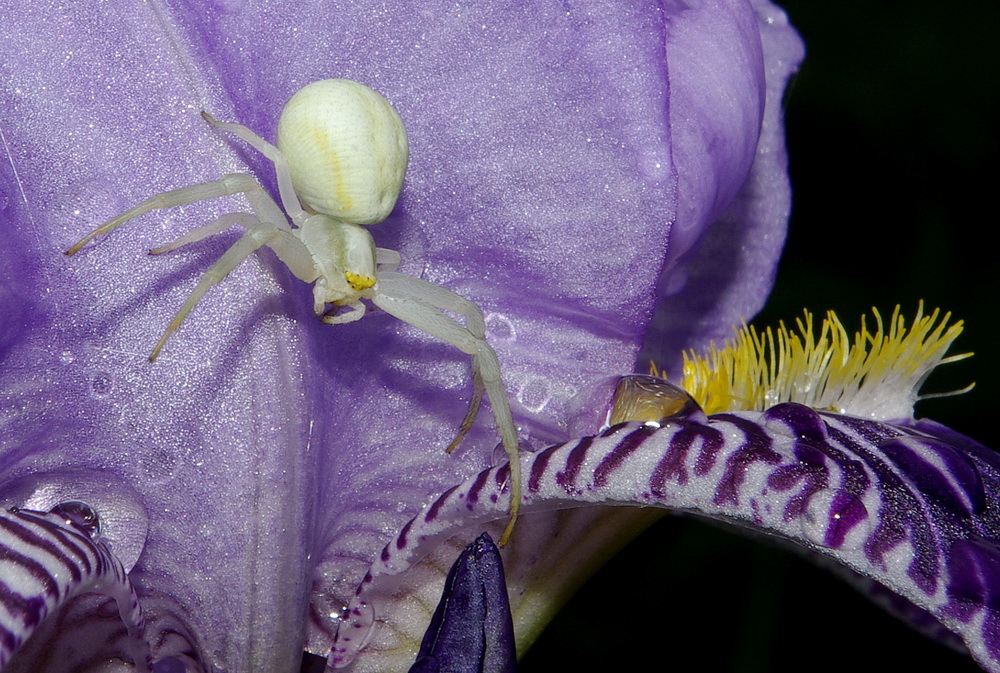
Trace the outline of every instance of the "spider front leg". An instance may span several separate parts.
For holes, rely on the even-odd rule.
[[[91,231],[65,252],[66,256],[72,256],[91,240],[110,231],[131,220],[153,210],[169,208],[228,195],[243,193],[249,197],[253,193],[261,193],[269,200],[261,187],[251,176],[243,174],[229,174],[220,179],[160,193],[153,196]],[[280,219],[284,224],[284,217]]]
[[[169,337],[176,331],[187,316],[211,287],[219,282],[248,257],[261,247],[270,243],[272,239],[281,234],[281,230],[269,223],[259,223],[253,226],[210,267],[204,272],[195,288],[188,297],[162,335],[148,358],[150,362],[154,362]]]
[[[65,252],[71,257],[91,240],[147,212],[214,198],[221,196],[242,193],[248,198],[256,214],[244,213],[230,213],[185,234],[171,243],[151,250],[151,254],[160,254],[206,238],[223,231],[235,224],[247,228],[247,232],[208,269],[166,329],[148,359],[154,362],[165,343],[211,286],[215,285],[252,253],[263,245],[268,245],[293,274],[306,282],[313,282],[318,275],[310,253],[292,232],[283,214],[273,200],[251,176],[243,174],[230,174],[220,179],[157,194],[93,230]]]
[[[476,414],[484,390],[489,400],[504,449],[509,459],[511,494],[508,523],[500,539],[499,545],[506,544],[516,522],[519,510],[522,489],[518,439],[505,389],[501,378],[499,361],[494,350],[485,339],[485,323],[481,310],[472,302],[451,291],[418,278],[395,272],[380,273],[376,294],[371,298],[374,304],[388,313],[450,344],[471,355],[475,390],[470,409],[457,438],[449,450],[463,437]],[[464,316],[466,323],[464,327],[441,311],[450,311]]]
[[[171,242],[149,250],[149,254],[157,255],[172,251],[193,243],[200,241],[225,231],[234,225],[238,225],[248,229],[261,221],[257,217],[249,213],[241,212],[234,212],[225,214],[212,222],[187,232]]]
[[[318,274],[309,252],[299,239],[285,227],[280,227],[268,222],[260,222],[256,217],[246,213],[232,213],[187,234],[172,243],[150,251],[154,254],[174,249],[216,233],[234,224],[244,226],[249,229],[203,274],[195,288],[175,316],[159,340],[149,358],[151,362],[155,360],[165,343],[209,289],[219,282],[256,250],[265,245],[271,248],[282,262],[300,279],[306,282],[312,282]]]

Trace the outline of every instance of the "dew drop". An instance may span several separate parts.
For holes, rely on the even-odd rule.
[[[331,622],[338,623],[344,620],[348,612],[348,605],[343,603],[335,603],[335,606],[327,612],[327,617]]]
[[[513,323],[507,316],[499,313],[489,313],[485,319],[489,340],[495,342],[499,341],[516,342],[517,338],[517,333]]]
[[[839,489],[820,489],[810,496],[800,520],[803,534],[805,538],[818,545],[829,548],[848,550],[861,548],[870,531],[869,514],[861,500],[846,491]]]
[[[108,472],[68,468],[61,468],[53,471],[38,473],[3,482],[0,486],[0,507],[21,506],[27,509],[55,513],[72,521],[83,521],[84,528],[97,524],[100,539],[113,545],[115,553],[128,571],[135,565],[145,545],[148,528],[148,518],[142,497],[136,489],[120,477]]]
[[[93,396],[100,398],[107,396],[113,390],[113,378],[109,375],[105,373],[101,373],[94,376],[90,385],[90,391]]]
[[[539,377],[531,377],[523,384],[517,392],[516,397],[518,402],[529,411],[533,413],[540,413],[548,404],[552,398],[552,394],[550,384],[546,379]]]
[[[48,511],[64,518],[69,522],[84,530],[94,540],[100,536],[101,528],[101,521],[95,509],[85,502],[79,501],[68,501],[57,504]]]
[[[495,466],[503,465],[505,463],[509,462],[508,456],[502,444],[503,443],[497,443],[493,450],[490,465]]]
[[[703,420],[704,414],[697,402],[684,390],[659,377],[649,375],[631,374],[620,377],[613,395],[612,406],[608,421],[610,425],[631,421],[638,421],[657,426],[672,420],[692,419]]]

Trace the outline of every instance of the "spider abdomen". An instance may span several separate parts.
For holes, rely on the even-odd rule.
[[[387,100],[369,87],[345,79],[329,79],[312,83],[299,90],[284,107],[278,126],[277,145],[289,162],[295,192],[306,207],[335,219],[354,224],[373,224],[384,220],[393,209],[401,189],[408,158],[408,141],[401,117]]]

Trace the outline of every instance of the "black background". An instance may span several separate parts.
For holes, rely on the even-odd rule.
[[[925,392],[955,390],[974,380],[977,388],[967,395],[918,403],[916,416],[934,418],[995,448],[1000,445],[989,423],[997,423],[1000,359],[996,345],[999,271],[993,266],[998,251],[988,240],[999,229],[996,211],[1000,73],[997,44],[1000,39],[1000,4],[992,0],[929,2],[791,0],[782,3],[807,44],[807,58],[785,99],[794,201],[789,237],[774,293],[756,325],[793,320],[807,307],[818,316],[834,308],[852,332],[861,314],[876,306],[887,316],[898,302],[911,317],[920,299],[966,320],[966,332],[954,346],[956,352],[974,351],[975,357],[937,371],[923,388]],[[781,672],[980,671],[976,663],[911,631],[831,575],[792,554],[692,519],[665,517],[611,561],[572,599],[523,660],[520,672],[635,670]]]

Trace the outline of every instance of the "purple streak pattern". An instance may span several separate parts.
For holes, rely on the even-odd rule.
[[[599,435],[571,441],[522,458],[527,483],[522,509],[526,524],[544,529],[543,520],[559,510],[590,504],[631,504],[691,512],[758,530],[790,540],[890,589],[931,615],[959,637],[984,669],[1000,672],[1000,548],[996,543],[1000,511],[994,502],[1000,479],[995,459],[956,448],[950,437],[930,426],[919,429],[818,411],[788,402],[762,412],[741,412],[671,419],[660,427],[631,423],[614,426]],[[480,527],[502,519],[506,509],[506,466],[487,470],[439,497],[405,528],[376,561],[351,604],[352,618],[346,621],[337,641],[332,665],[347,665],[360,633],[377,649],[378,633],[372,626],[401,582],[399,575],[413,566],[433,546],[462,527]],[[530,561],[519,554],[516,532],[506,562],[509,576],[530,576]],[[520,596],[511,596],[516,620]]]

